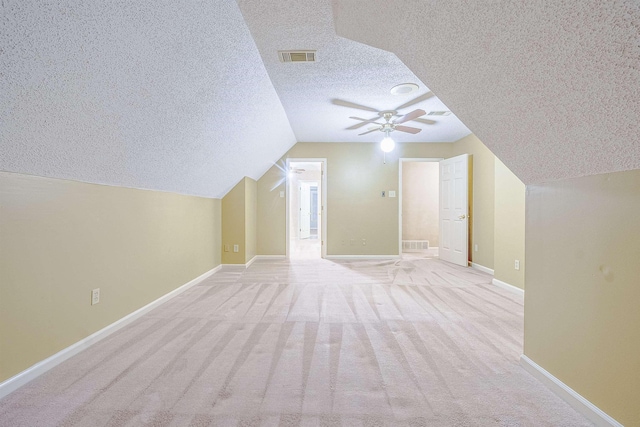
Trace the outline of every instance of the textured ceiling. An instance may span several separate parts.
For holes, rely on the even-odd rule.
[[[257,178],[296,141],[294,134],[238,7],[234,1],[130,1],[52,2],[2,0],[0,11],[0,170],[45,176],[214,197],[221,197],[244,175]]]
[[[402,0],[366,0],[324,1],[230,0],[176,1],[42,2],[35,0],[3,0],[0,4],[0,170],[220,198],[244,175],[256,179],[296,141],[322,142],[379,141],[380,133],[357,136],[368,129],[344,130],[357,122],[348,117],[375,118],[373,110],[394,109],[431,90],[437,95],[401,109],[452,110],[457,116],[431,117],[433,124],[409,122],[424,130],[418,134],[395,133],[399,142],[452,142],[473,131],[526,183],[613,171],[640,168],[640,34],[640,4],[634,0],[529,2],[523,1],[490,2]],[[287,49],[316,49],[317,63],[282,64],[276,51]],[[403,82],[417,82],[422,90],[407,96],[392,96],[388,89]]]
[[[333,5],[337,34],[393,52],[444,101],[473,132],[527,184],[558,179],[640,168],[640,2],[633,0],[584,1],[564,0],[545,2],[518,0],[496,2],[400,0],[335,0]]]
[[[301,142],[365,142],[380,141],[384,135],[380,131],[361,136],[357,134],[368,131],[369,125],[356,130],[344,130],[358,122],[348,117],[353,116],[369,119],[377,117],[375,112],[335,105],[342,100],[379,110],[392,110],[429,91],[425,86],[394,54],[337,36],[334,26],[330,0],[299,0],[293,1],[271,0],[238,0],[241,11],[254,38],[272,82],[286,111],[297,140]],[[433,123],[427,124],[413,121],[405,124],[423,129],[419,134],[395,132],[393,138],[401,142],[453,142],[471,133],[455,115],[446,116],[428,117]],[[281,63],[278,57],[278,50],[316,50],[317,63]],[[437,97],[433,97],[399,110],[400,115],[418,108],[428,111],[449,110]],[[418,92],[402,96],[389,94],[394,85],[407,82],[417,83],[421,87]]]

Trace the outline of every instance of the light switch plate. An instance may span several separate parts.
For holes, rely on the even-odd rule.
[[[280,198],[284,198],[285,196],[285,191],[280,191]]]
[[[389,190],[388,193],[390,198],[395,198],[396,196],[396,191],[392,190]]]

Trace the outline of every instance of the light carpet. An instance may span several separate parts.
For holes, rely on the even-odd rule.
[[[258,261],[245,271],[221,271],[0,401],[0,426],[408,426],[589,426],[589,422],[519,366],[523,332],[523,298],[490,284],[492,276],[435,259],[410,259],[382,261]]]

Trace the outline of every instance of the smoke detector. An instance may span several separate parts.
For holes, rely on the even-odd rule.
[[[394,95],[404,95],[415,92],[419,89],[419,85],[412,83],[404,83],[394,86],[390,91],[390,93]]]

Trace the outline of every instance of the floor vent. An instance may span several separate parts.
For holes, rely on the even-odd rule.
[[[303,50],[301,51],[278,51],[279,58],[281,62],[316,62],[316,51],[312,50]]]
[[[403,252],[418,252],[425,251],[429,250],[429,240],[402,240],[402,246]]]

